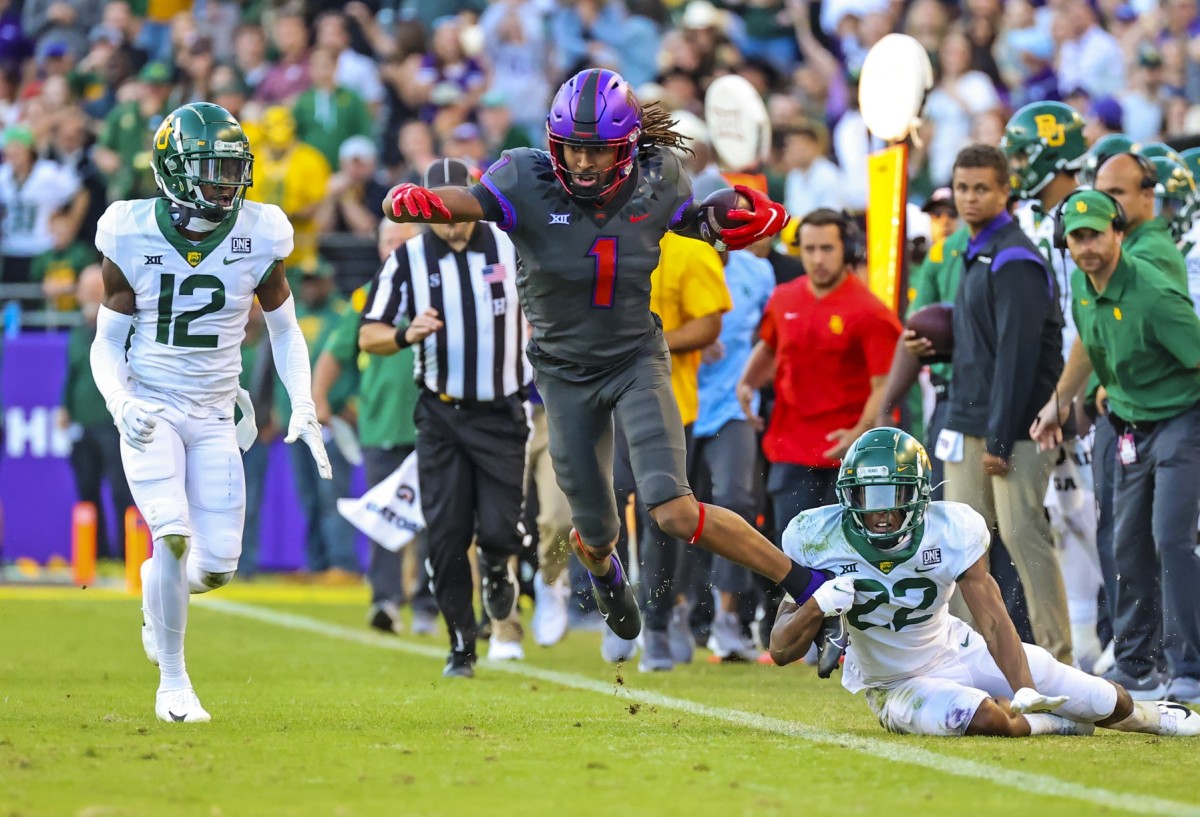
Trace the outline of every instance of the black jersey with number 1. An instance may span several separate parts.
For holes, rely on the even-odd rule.
[[[509,233],[519,255],[518,287],[522,307],[534,330],[527,352],[534,368],[576,381],[598,377],[644,350],[663,346],[660,324],[650,311],[651,274],[659,262],[659,242],[666,231],[683,223],[692,199],[690,181],[676,156],[665,148],[640,147],[632,175],[604,207],[575,202],[555,176],[548,152],[526,148],[506,151],[472,191],[481,204],[487,219]]]

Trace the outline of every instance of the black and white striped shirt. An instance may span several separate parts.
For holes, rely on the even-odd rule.
[[[387,259],[373,282],[363,320],[402,326],[429,307],[435,309],[444,326],[415,346],[415,380],[427,390],[462,400],[492,401],[519,393],[533,379],[525,353],[526,333],[516,288],[516,251],[508,237],[491,223],[479,221],[465,250],[457,253],[430,231],[406,242]]]

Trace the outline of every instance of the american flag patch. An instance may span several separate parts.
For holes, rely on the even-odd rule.
[[[506,280],[506,269],[505,265],[501,263],[484,266],[482,272],[482,278],[485,283],[500,283]]]

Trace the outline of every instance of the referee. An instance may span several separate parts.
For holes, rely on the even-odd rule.
[[[473,607],[473,582],[466,551],[476,537],[485,611],[493,620],[506,620],[515,604],[518,589],[509,561],[524,544],[522,525],[525,449],[529,433],[526,396],[532,373],[524,354],[525,330],[516,290],[516,252],[508,237],[490,223],[430,224],[428,231],[404,244],[388,258],[372,284],[359,336],[360,348],[372,354],[392,354],[406,346],[415,346],[414,376],[421,392],[414,413],[421,500],[427,528],[430,575],[436,600],[448,626],[451,650],[443,675],[473,677],[478,626]],[[427,188],[450,185],[467,186],[472,182],[467,164],[459,159],[442,159],[428,166],[421,184]]]

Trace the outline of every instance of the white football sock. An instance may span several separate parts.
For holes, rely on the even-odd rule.
[[[176,558],[163,540],[155,540],[146,595],[157,641],[160,673],[160,691],[191,687],[184,660],[184,639],[186,628],[189,598],[189,590],[185,567],[187,556],[186,550],[182,560]]]
[[[1154,734],[1158,734],[1161,726],[1161,713],[1157,701],[1133,701],[1133,709],[1130,715],[1123,720],[1107,728],[1119,731]]]
[[[1052,734],[1066,736],[1070,735],[1081,736],[1091,735],[1094,731],[1094,726],[1090,723],[1080,723],[1060,715],[1049,713],[1033,713],[1023,715],[1031,727],[1031,736]]]

